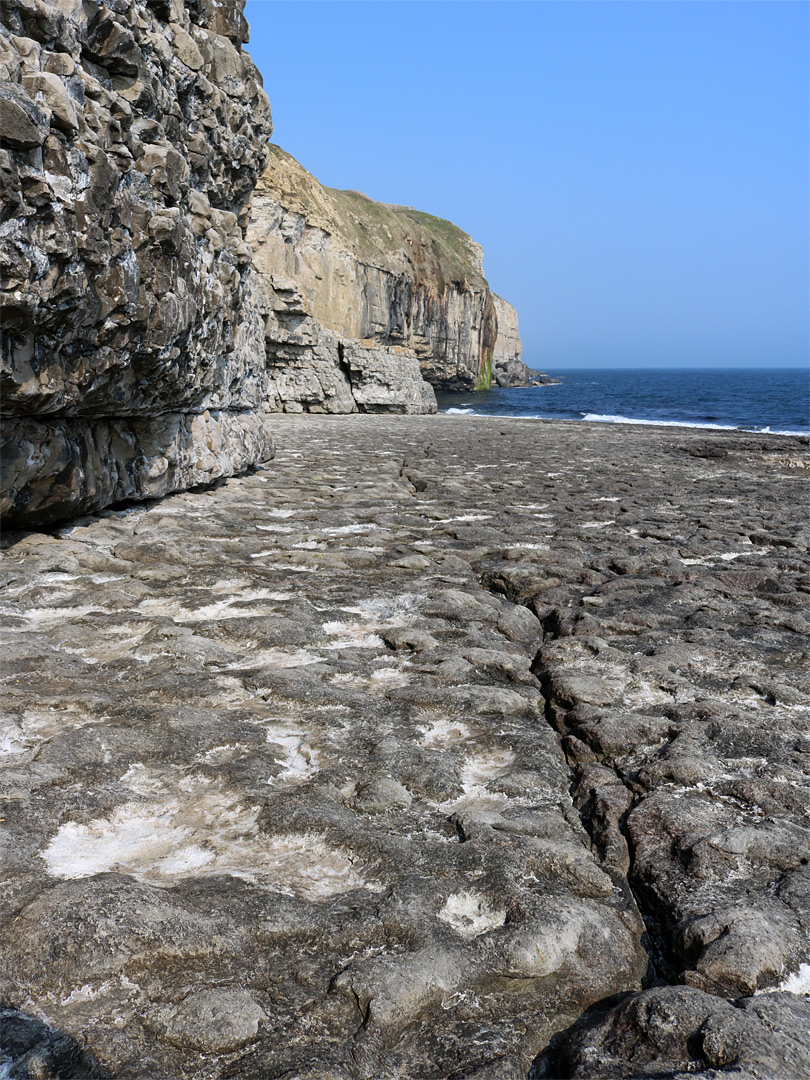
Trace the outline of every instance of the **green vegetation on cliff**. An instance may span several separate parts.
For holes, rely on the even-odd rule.
[[[450,283],[469,288],[487,287],[481,265],[482,249],[465,233],[451,222],[411,208],[378,202],[357,191],[343,191],[324,187],[290,155],[276,145],[270,144],[270,162],[260,186],[271,187],[285,207],[306,217],[307,222],[343,240],[347,247],[361,260],[386,270],[397,270],[397,264],[406,261],[423,273],[436,278],[442,287]]]

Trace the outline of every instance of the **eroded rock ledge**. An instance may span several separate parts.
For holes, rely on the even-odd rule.
[[[81,1055],[88,1075],[130,1077],[458,1078],[707,1076],[804,1078],[810,1010],[800,981],[810,962],[808,805],[807,541],[795,512],[806,475],[807,448],[797,439],[464,417],[275,417],[280,451],[271,468],[222,486],[84,520],[51,535],[9,535],[4,560],[4,698],[12,721],[5,744],[0,995],[11,1008],[0,1018],[18,1033],[17,1072],[42,1077],[57,1045]]]
[[[0,509],[10,524],[36,524],[103,506],[116,499],[156,495],[238,472],[267,458],[271,449],[257,411],[265,396],[263,322],[253,292],[249,248],[243,240],[250,194],[264,163],[271,113],[258,74],[241,46],[246,37],[242,0],[125,0],[105,4],[76,0],[5,0],[0,7],[0,176],[4,210],[0,241],[0,316],[2,323],[3,494]]]

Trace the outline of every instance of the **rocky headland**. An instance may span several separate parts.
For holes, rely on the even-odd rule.
[[[809,1074],[810,780],[807,527],[797,512],[809,462],[806,446],[791,438],[449,416],[353,416],[271,416],[278,454],[250,475],[39,533],[7,533],[2,594],[5,706],[1,995],[9,1007],[2,1019],[9,1076],[334,1078],[716,1078],[800,1080]]]
[[[435,412],[434,388],[441,390],[479,390],[499,386],[530,385],[535,376],[520,359],[522,350],[515,309],[491,292],[482,270],[482,248],[454,224],[410,208],[379,203],[357,192],[325,188],[290,155],[272,145],[269,164],[256,189],[248,236],[267,302],[266,338],[269,406],[287,411],[336,412],[368,411]]]

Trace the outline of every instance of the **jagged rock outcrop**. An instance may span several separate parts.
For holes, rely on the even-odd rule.
[[[258,410],[265,394],[263,324],[253,289],[249,247],[244,240],[250,195],[263,163],[272,120],[260,78],[242,46],[247,32],[242,0],[113,0],[107,5],[88,0],[2,0],[0,10],[0,180],[4,207],[0,235],[0,315],[2,319],[2,406],[4,421],[2,510],[9,525],[35,525],[104,506],[116,500],[157,495],[234,474],[271,453]]]
[[[358,193],[324,188],[288,154],[273,145],[269,164],[255,194],[249,236],[268,302],[267,341],[271,409],[341,412],[366,409],[337,350],[351,341],[354,357],[361,342],[375,351],[364,355],[368,372],[377,363],[377,380],[388,388],[386,408],[421,412],[434,408],[429,389],[415,395],[414,382],[420,375],[438,390],[488,389],[495,380],[496,354],[503,373],[501,385],[528,385],[532,374],[519,360],[521,348],[514,309],[491,293],[483,275],[481,247],[451,223],[411,209],[379,203]],[[499,338],[499,303],[503,311],[507,337]]]

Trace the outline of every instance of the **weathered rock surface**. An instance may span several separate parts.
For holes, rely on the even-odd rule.
[[[117,497],[144,497],[231,474],[264,459],[270,451],[256,413],[265,393],[263,323],[253,292],[249,250],[244,238],[250,194],[265,159],[264,144],[271,131],[269,107],[256,70],[241,47],[246,35],[241,0],[187,4],[174,0],[99,3],[76,0],[5,0],[0,7],[0,184],[3,200],[0,251],[1,382],[3,415],[7,432],[1,509],[12,521],[36,523],[105,505]]]
[[[801,1066],[802,976],[810,959],[807,930],[807,554],[798,514],[808,454],[797,439],[553,423],[459,417],[272,417],[281,449],[270,470],[80,522],[51,534],[8,534],[3,563],[3,866],[0,993],[23,1040],[11,1056],[20,1076],[63,1076],[46,1063],[56,1041],[115,1077],[508,1078],[535,1076],[653,1077],[656,1054],[674,1072],[792,1077]],[[600,1022],[566,1031],[592,1006]],[[641,988],[655,979],[688,985]]]
[[[273,145],[268,168],[259,183],[253,205],[249,236],[268,301],[267,339],[271,407],[286,410],[345,412],[366,409],[341,365],[338,345],[366,341],[377,350],[380,377],[389,387],[392,403],[402,382],[403,411],[413,411],[412,380],[418,370],[436,389],[488,389],[496,378],[495,355],[501,385],[528,385],[533,374],[519,360],[521,348],[514,308],[492,295],[483,274],[480,247],[452,223],[407,208],[378,203],[356,192],[325,189],[289,155]],[[435,410],[428,390],[424,412]]]
[[[810,1073],[810,1001],[791,993],[777,993],[728,1001],[686,986],[660,987],[630,996],[605,1014],[597,1012],[576,1030],[550,1071],[535,1071],[537,1077],[544,1075],[575,1080],[683,1080],[696,1075],[717,1078],[731,1075],[739,1080],[804,1080]]]

